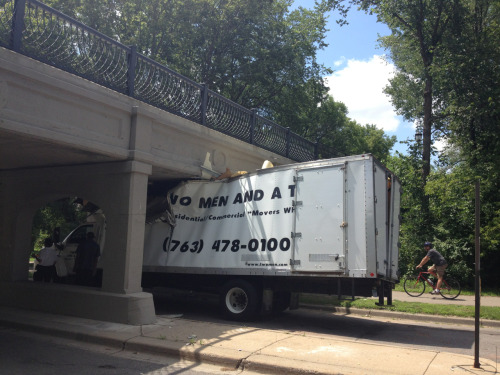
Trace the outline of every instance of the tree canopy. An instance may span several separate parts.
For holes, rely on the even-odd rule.
[[[500,71],[500,2],[496,0],[457,0],[452,2],[437,0],[362,0],[354,2],[364,9],[377,15],[379,21],[388,25],[392,34],[381,39],[381,44],[388,49],[398,72],[386,89],[396,109],[407,119],[419,123],[423,131],[423,144],[409,144],[409,154],[392,161],[406,181],[407,194],[403,202],[403,258],[408,261],[425,240],[431,240],[439,245],[450,261],[455,264],[457,275],[468,275],[472,269],[474,241],[474,201],[473,186],[476,181],[481,181],[481,200],[482,258],[485,262],[486,280],[493,285],[499,286],[498,273],[493,271],[500,263],[499,229],[500,199],[498,195],[500,163],[499,135]],[[437,164],[431,169],[433,142],[439,139],[447,141],[445,151],[434,155]],[[415,177],[415,171],[422,171],[422,180],[419,185]]]
[[[339,1],[318,0],[308,9],[300,7],[291,11],[292,0],[106,0],[46,0],[47,4],[128,45],[136,45],[137,51],[200,83],[207,84],[210,89],[247,108],[255,108],[262,115],[313,141],[320,139],[326,143],[330,152],[324,153],[324,157],[354,153],[373,153],[380,159],[386,159],[396,139],[386,136],[384,132],[369,124],[359,124],[347,121],[347,113],[338,102],[335,111],[323,77],[332,71],[318,62],[316,56],[318,50],[325,48],[326,29],[329,12],[335,7],[345,14],[346,9]]]
[[[198,82],[207,84],[209,88],[248,108],[255,108],[263,115],[313,141],[321,141],[321,157],[356,154],[371,152],[399,176],[403,186],[400,266],[405,274],[421,256],[422,241],[431,240],[451,263],[450,272],[468,282],[473,268],[474,226],[474,181],[481,180],[482,261],[485,272],[484,280],[491,285],[500,285],[497,269],[500,259],[500,132],[500,0],[317,0],[309,9],[299,8],[291,11],[292,0],[46,0],[47,4],[128,45],[135,45],[139,52]],[[371,124],[360,124],[349,118],[348,108],[329,95],[323,77],[332,71],[317,61],[317,50],[327,47],[325,40],[328,15],[334,8],[344,15],[352,4],[374,14],[392,31],[380,40],[398,71],[386,89],[398,113],[421,128],[424,138],[421,144],[408,140],[408,154],[389,155],[396,140]],[[446,150],[438,153],[434,146],[437,140],[446,140]]]

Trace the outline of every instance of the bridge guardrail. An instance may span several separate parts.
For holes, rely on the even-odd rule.
[[[109,88],[223,133],[296,161],[308,161],[318,158],[318,145],[263,117],[258,115],[256,110],[249,110],[209,89],[207,85],[199,84],[137,52],[135,48],[127,46],[36,0],[0,0],[0,46],[7,48]]]

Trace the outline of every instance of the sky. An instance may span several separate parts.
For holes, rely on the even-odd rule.
[[[347,18],[349,24],[341,27],[335,22],[338,17],[334,14],[330,15],[325,42],[330,46],[318,51],[317,58],[318,62],[333,70],[333,74],[325,77],[331,94],[335,101],[343,102],[348,108],[348,117],[363,125],[373,124],[385,131],[388,136],[396,136],[398,141],[393,148],[392,152],[397,150],[406,154],[407,145],[398,143],[409,138],[414,139],[415,128],[412,123],[405,122],[402,117],[398,116],[392,105],[389,97],[383,93],[383,89],[388,83],[389,78],[393,75],[395,67],[383,59],[387,52],[378,46],[377,40],[379,35],[389,35],[390,31],[385,25],[376,22],[376,16],[366,14],[351,8]],[[295,0],[294,6],[312,7],[314,2],[310,0]]]

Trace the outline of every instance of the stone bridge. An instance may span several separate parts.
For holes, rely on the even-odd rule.
[[[0,298],[2,304],[57,313],[132,324],[145,324],[155,320],[152,296],[141,290],[141,275],[147,188],[166,181],[194,178],[207,178],[212,173],[222,173],[228,168],[233,171],[253,171],[261,167],[265,159],[277,164],[289,164],[292,160],[163,110],[5,48],[0,48],[0,256]],[[89,288],[58,284],[41,284],[28,281],[31,229],[35,212],[49,202],[71,196],[77,196],[89,200],[104,210],[107,222],[106,244],[101,261],[103,268],[102,288]]]

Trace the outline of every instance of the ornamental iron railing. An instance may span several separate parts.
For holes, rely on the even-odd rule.
[[[202,125],[296,161],[308,161],[318,158],[318,145],[263,117],[258,115],[256,110],[249,110],[208,89],[206,85],[199,84],[137,52],[135,47],[126,46],[56,10],[36,0],[0,0],[0,46],[7,48],[47,64],[76,75],[159,108],[183,117]]]

